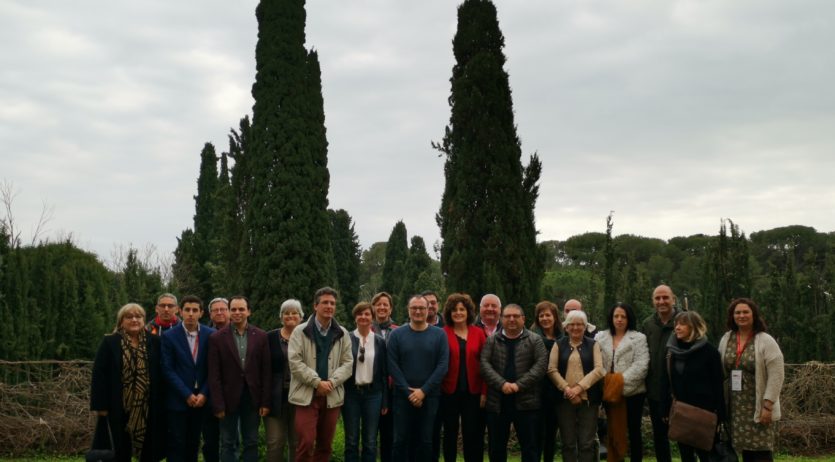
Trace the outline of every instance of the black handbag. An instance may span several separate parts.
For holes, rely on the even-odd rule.
[[[96,428],[90,450],[86,454],[84,459],[88,462],[107,462],[115,459],[115,446],[108,418],[105,416],[99,416],[97,421]],[[101,443],[97,443],[98,437],[103,432],[102,428],[106,428],[106,433],[108,438],[109,446],[105,448],[96,447]]]
[[[710,454],[710,462],[738,462],[738,456],[732,444],[732,439],[724,423],[721,424],[713,447]]]

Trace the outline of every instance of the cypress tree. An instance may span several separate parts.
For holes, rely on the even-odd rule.
[[[201,153],[200,173],[198,177],[197,194],[194,198],[195,202],[194,228],[195,250],[197,267],[195,275],[200,288],[194,293],[204,300],[209,300],[213,292],[210,267],[216,262],[216,241],[219,213],[217,203],[217,193],[219,186],[219,182],[217,165],[218,159],[214,146],[210,143],[206,143]]]
[[[268,326],[276,324],[274,313],[284,299],[292,297],[307,300],[319,286],[336,284],[333,254],[330,241],[330,225],[327,213],[329,178],[320,71],[317,54],[305,51],[305,13],[303,0],[279,0],[260,3],[256,9],[259,31],[256,53],[257,72],[252,92],[255,101],[251,134],[251,194],[246,216],[252,252],[252,307],[256,322]],[[271,314],[259,315],[259,309],[269,310]]]
[[[245,116],[240,120],[238,131],[232,130],[229,136],[229,157],[234,160],[234,165],[230,169],[231,203],[227,203],[223,210],[222,229],[223,236],[221,242],[223,256],[220,261],[227,275],[224,294],[237,293],[243,293],[250,294],[250,282],[253,273],[251,227],[247,225],[248,204],[252,195],[252,177],[250,165],[249,146],[249,139],[251,128],[249,117]]]
[[[440,287],[437,280],[433,278],[432,260],[427,251],[424,239],[420,236],[412,236],[407,258],[404,266],[403,277],[404,275],[403,284],[400,294],[400,298],[404,304],[407,302],[406,298],[414,294],[429,290],[439,291]]]
[[[615,279],[615,251],[612,236],[613,220],[611,212],[607,218],[606,229],[606,240],[604,254],[605,254],[604,277],[604,298],[603,307],[604,311],[615,304],[615,296],[617,289],[617,285]]]
[[[359,300],[359,281],[361,250],[357,234],[355,232],[354,225],[350,216],[344,209],[329,210],[332,229],[331,239],[341,302],[347,315],[344,320],[352,319],[350,313],[354,306]]]
[[[385,259],[382,276],[382,285],[381,290],[386,291],[391,294],[394,298],[392,310],[394,316],[399,316],[394,319],[401,320],[399,306],[407,301],[401,299],[405,277],[405,266],[409,255],[409,251],[407,241],[407,231],[405,225],[402,220],[396,223],[391,232],[385,248]]]
[[[508,75],[505,71],[504,38],[499,28],[495,6],[488,0],[467,0],[458,7],[458,28],[452,45],[456,62],[452,70],[450,103],[451,115],[443,142],[434,146],[446,155],[445,174],[446,185],[437,219],[442,236],[441,261],[442,270],[447,276],[446,286],[449,290],[469,292],[475,299],[488,292],[497,293],[502,299],[529,307],[536,301],[544,267],[536,241],[534,210],[542,164],[535,153],[526,168],[522,168],[520,142],[516,133]]]

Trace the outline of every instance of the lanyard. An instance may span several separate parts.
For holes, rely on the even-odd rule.
[[[753,335],[748,336],[748,337],[744,343],[741,343],[740,338],[741,336],[739,332],[737,332],[737,336],[736,341],[737,339],[736,360],[735,367],[739,369],[739,365],[741,358],[741,356],[753,336]]]
[[[194,344],[192,352],[193,359],[196,363],[198,345],[199,343],[199,331],[198,331],[195,336]]]

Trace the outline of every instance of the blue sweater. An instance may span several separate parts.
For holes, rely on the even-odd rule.
[[[414,331],[408,323],[392,331],[389,337],[387,349],[389,372],[394,382],[395,393],[401,396],[409,396],[409,388],[420,388],[426,396],[438,396],[440,392],[440,385],[448,369],[449,355],[449,348],[446,334],[442,329],[432,326],[422,331]]]

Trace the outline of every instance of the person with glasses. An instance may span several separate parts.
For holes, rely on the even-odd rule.
[[[392,459],[398,461],[429,462],[432,456],[432,435],[436,413],[438,409],[441,383],[448,369],[449,349],[446,335],[442,330],[427,323],[428,301],[421,295],[413,295],[408,302],[409,323],[392,331],[387,344],[388,366],[394,385],[392,404],[394,415],[394,436]]]
[[[179,312],[179,307],[177,297],[170,293],[163,293],[158,297],[156,307],[156,314],[155,318],[149,321],[145,326],[146,331],[150,334],[160,336],[165,332],[179,325],[180,321],[177,316]]]
[[[209,305],[210,326],[217,330],[219,330],[227,326],[229,322],[229,303],[227,299],[222,297],[216,297],[210,301]]]
[[[297,438],[295,462],[329,461],[332,451],[332,444],[341,407],[344,403],[344,384],[351,376],[353,359],[348,331],[334,320],[338,294],[334,288],[324,287],[315,292],[313,304],[314,313],[307,322],[299,325],[291,334],[288,350],[288,358],[291,375],[289,402],[295,406],[295,431]]]
[[[501,330],[488,338],[482,351],[480,363],[482,376],[487,385],[487,422],[489,434],[488,450],[490,462],[503,462],[507,460],[507,447],[511,423],[515,429],[521,451],[521,462],[539,462],[538,433],[538,416],[541,403],[541,382],[546,370],[547,354],[542,338],[525,328],[525,315],[520,305],[511,303],[505,306],[501,314]]]
[[[353,309],[352,313],[355,320],[356,328],[350,335],[354,360],[353,373],[345,385],[345,402],[342,408],[342,413],[345,436],[344,462],[374,462],[376,458],[376,438],[380,416],[388,413],[388,401],[386,344],[382,337],[372,332],[373,306],[367,302],[359,302]],[[360,439],[363,445],[360,451]]]

